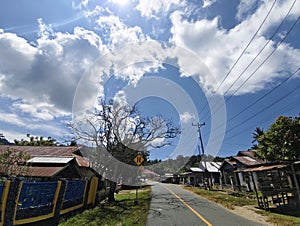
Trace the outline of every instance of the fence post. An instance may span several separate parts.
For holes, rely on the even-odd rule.
[[[86,191],[83,198],[84,198],[84,203],[83,208],[86,208],[88,204],[88,199],[90,190],[91,182],[92,179],[91,178],[86,180],[88,181],[87,186],[85,190]]]
[[[4,225],[13,225],[18,200],[17,200],[19,192],[20,192],[20,187],[21,181],[17,178],[12,178],[11,180],[10,189],[9,187],[8,195],[6,203],[4,221]]]
[[[60,180],[61,182],[61,186],[59,191],[58,198],[57,197],[54,213],[54,215],[53,219],[54,225],[58,225],[60,218],[60,212],[62,205],[65,191],[66,185],[66,180]]]

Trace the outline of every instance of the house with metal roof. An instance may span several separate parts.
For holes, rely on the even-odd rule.
[[[180,175],[180,179],[181,183],[187,184],[193,186],[210,187],[214,185],[220,184],[220,173],[219,169],[222,163],[220,162],[204,161],[199,162],[199,167],[188,167],[185,173],[184,173]]]
[[[27,178],[33,178],[37,181],[54,180],[63,178],[68,179],[89,179],[97,174],[90,166],[89,160],[81,155],[80,147],[74,146],[26,146],[4,145],[0,145],[0,153],[8,149],[12,150],[16,152],[21,152],[29,156],[29,160],[27,160],[25,165],[21,167],[26,168],[26,169],[21,171],[19,176]],[[4,177],[8,172],[0,172]]]
[[[245,190],[249,191],[253,189],[253,185],[250,183],[251,179],[248,174],[242,172],[240,171],[250,167],[255,167],[263,165],[265,162],[256,158],[253,150],[249,150],[247,151],[239,151],[237,155],[236,156],[232,156],[224,160],[220,167],[221,177],[221,181],[222,187],[225,187],[230,188],[234,190]],[[256,182],[257,180],[257,175],[253,173],[253,177]]]

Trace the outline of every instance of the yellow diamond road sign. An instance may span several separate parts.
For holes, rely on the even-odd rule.
[[[144,157],[143,159],[142,155],[138,154],[134,159],[134,161],[137,165],[141,165],[144,161]]]

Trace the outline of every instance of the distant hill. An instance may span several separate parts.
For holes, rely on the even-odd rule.
[[[4,135],[0,133],[0,145],[12,145],[15,143],[10,143],[4,136]]]

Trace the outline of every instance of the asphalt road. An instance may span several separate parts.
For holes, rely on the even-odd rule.
[[[233,213],[222,207],[216,204],[187,191],[182,189],[175,185],[156,183],[152,187],[152,197],[149,214],[147,220],[147,226],[203,226],[207,225],[222,226],[256,226],[260,224],[250,221]]]

